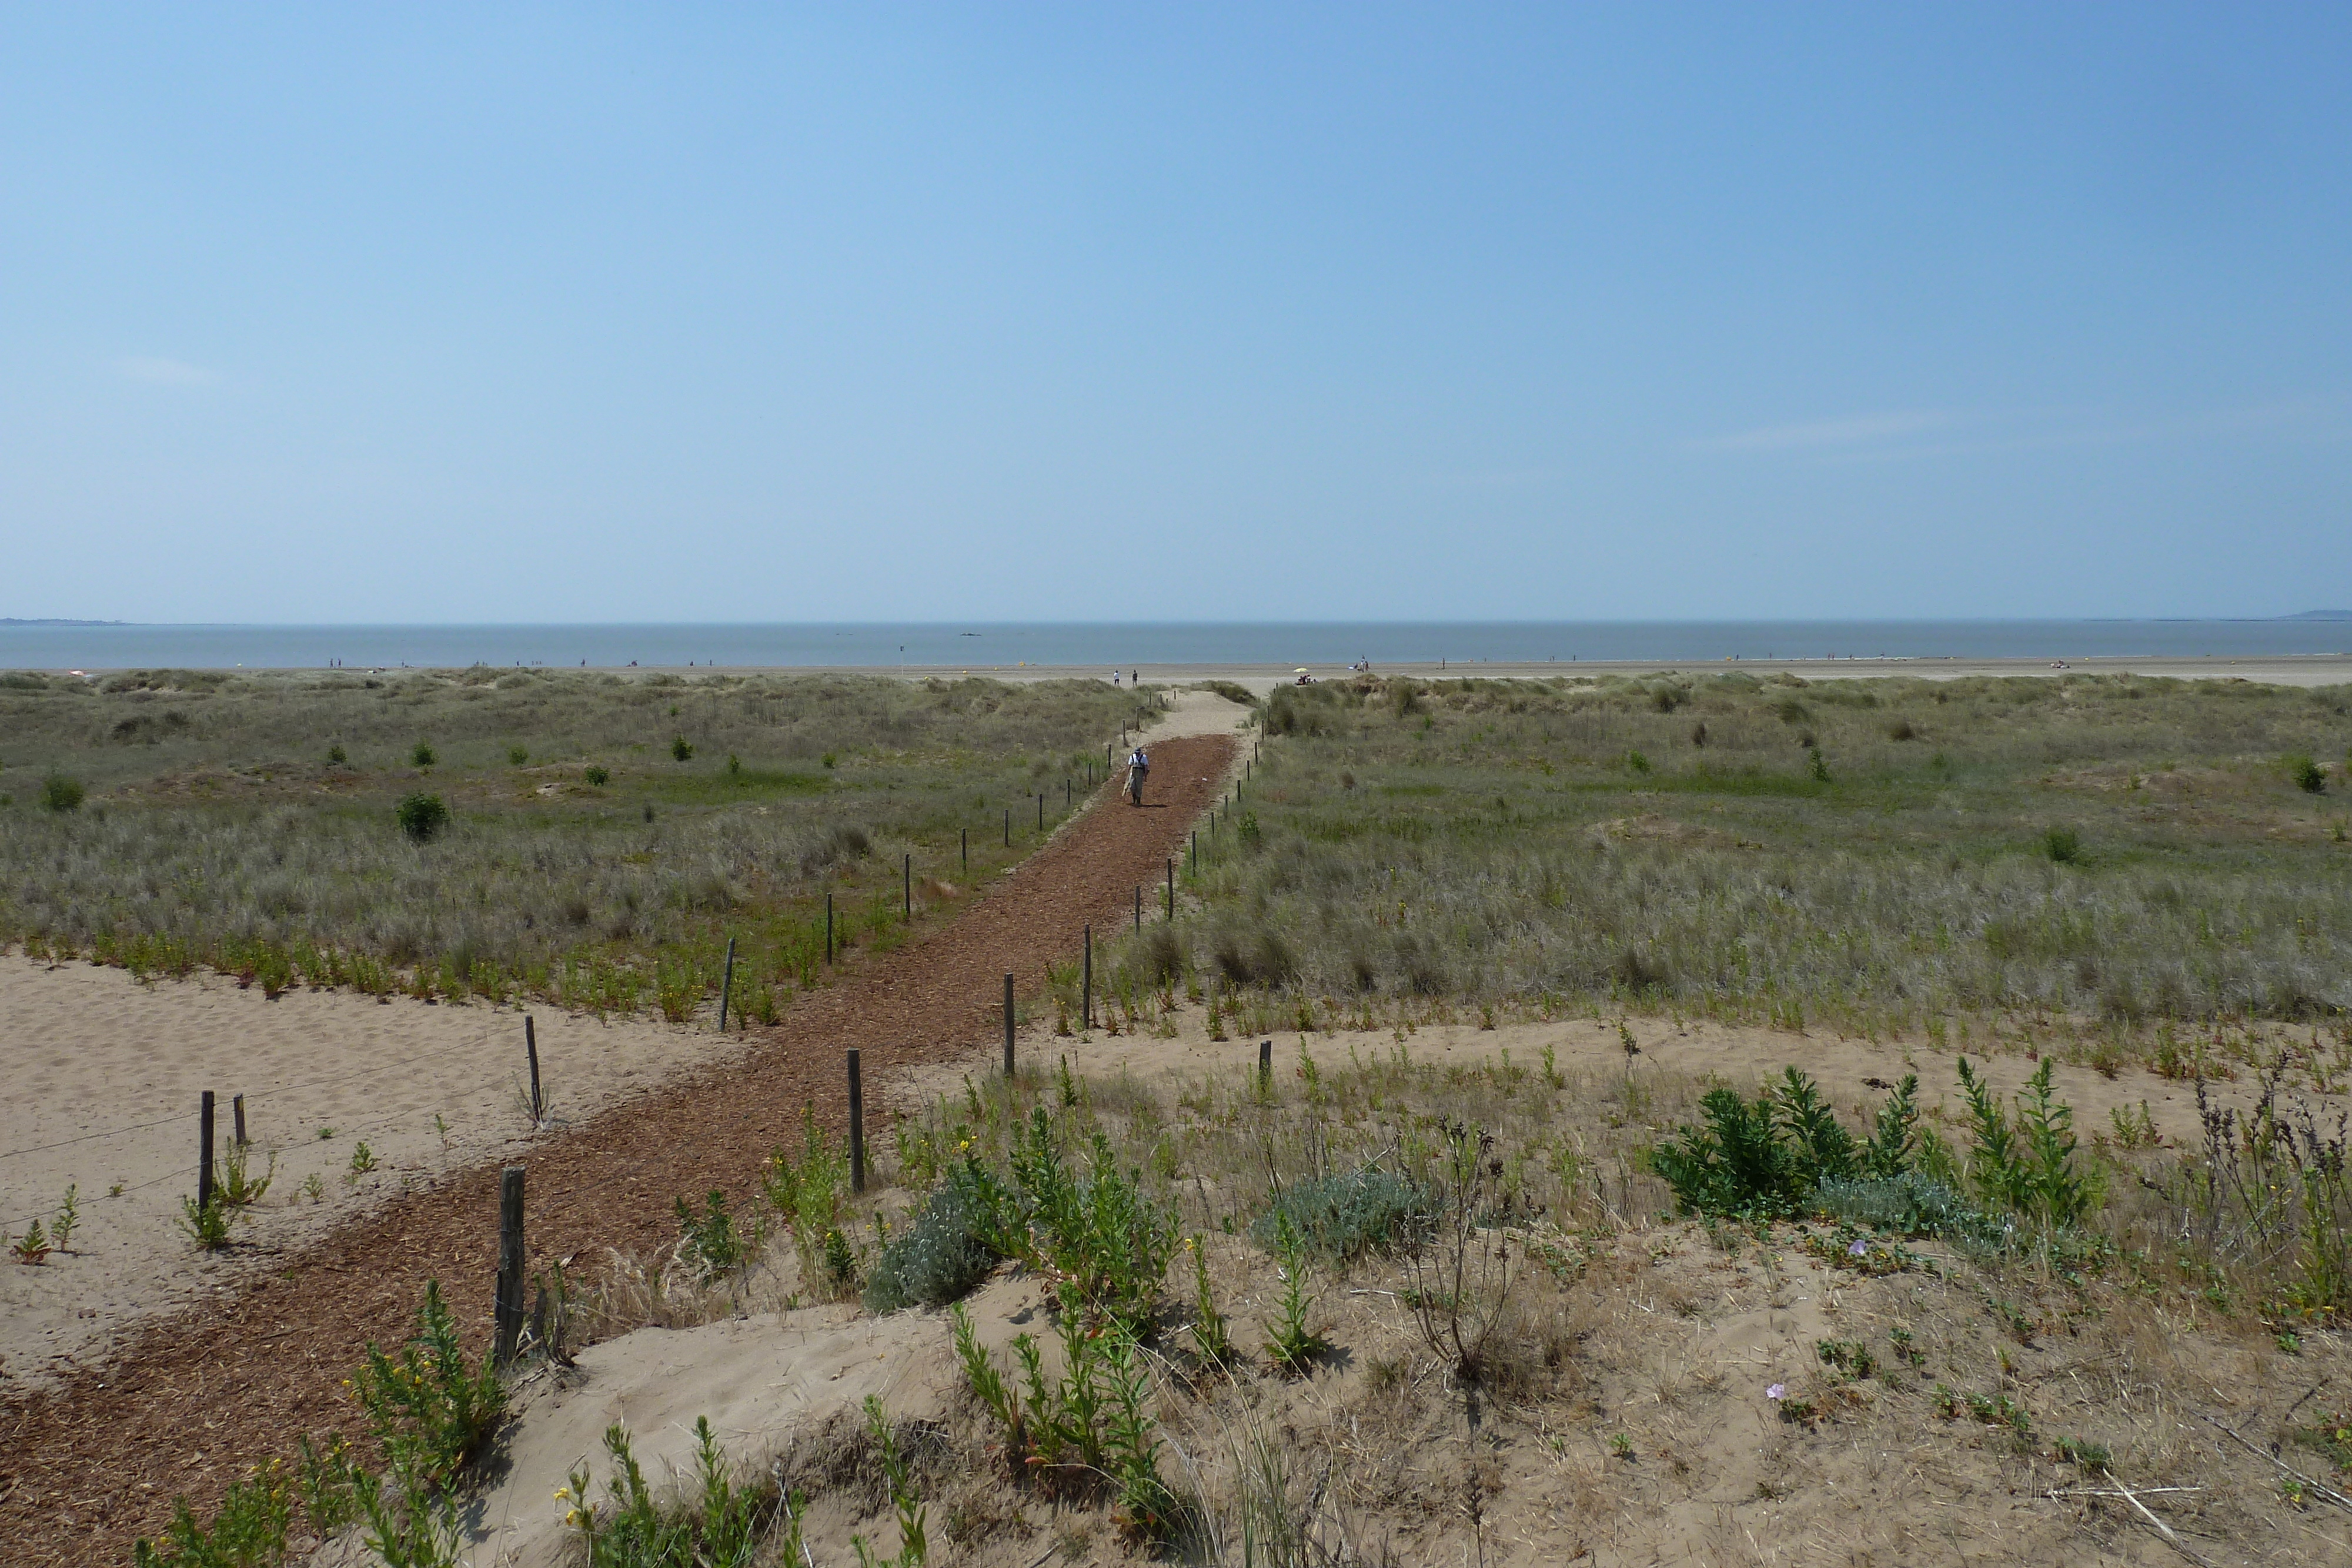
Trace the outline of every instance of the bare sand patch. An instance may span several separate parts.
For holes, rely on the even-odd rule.
[[[531,1140],[522,1010],[297,990],[273,1001],[223,977],[142,984],[124,971],[79,962],[51,965],[0,956],[0,1010],[11,1093],[0,1102],[0,1219],[19,1238],[35,1218],[48,1228],[68,1186],[76,1187],[82,1218],[68,1248],[35,1267],[0,1261],[0,1375],[18,1384],[41,1381],[72,1361],[96,1362],[135,1321],[209,1292],[230,1290],[383,1196],[529,1145]],[[595,1019],[534,1008],[549,1132],[692,1068],[731,1057],[740,1047],[701,1027]],[[216,1160],[227,1153],[233,1095],[244,1094],[254,1174],[278,1162],[264,1200],[240,1213],[228,1250],[200,1254],[180,1228],[182,1198],[195,1192],[200,1094],[210,1088],[218,1097]],[[373,1164],[364,1174],[352,1169],[362,1143]]]

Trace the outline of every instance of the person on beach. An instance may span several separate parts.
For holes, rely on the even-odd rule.
[[[1150,762],[1146,749],[1139,744],[1129,757],[1127,793],[1132,806],[1141,806],[1144,783],[1148,776]]]

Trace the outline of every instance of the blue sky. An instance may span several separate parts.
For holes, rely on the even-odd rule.
[[[2273,614],[2352,601],[2352,10],[2316,6],[953,7],[9,7],[0,33],[0,613],[180,621],[1535,618]]]

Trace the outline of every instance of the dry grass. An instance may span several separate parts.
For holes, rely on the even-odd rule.
[[[737,985],[746,1012],[768,1017],[781,991],[813,981],[823,958],[823,898],[833,892],[841,938],[887,946],[901,928],[900,857],[914,854],[924,905],[950,903],[1034,842],[1034,793],[1048,794],[1048,826],[1063,816],[1063,779],[1080,777],[1139,698],[1091,683],[898,682],[835,677],[669,676],[483,669],[360,675],[149,672],[93,682],[16,676],[0,694],[0,939],[167,974],[206,964],[271,988],[299,982],[456,996],[521,992],[600,1011],[695,1012],[716,988],[726,937],[739,937]],[[455,821],[425,843],[394,827],[394,801],[415,791],[444,797]],[[49,773],[79,779],[91,792],[77,811],[44,809],[35,783]],[[967,872],[960,832],[973,838]]]
[[[2324,795],[2298,787],[2292,758],[2343,758],[2352,739],[2352,692],[2111,677],[1821,683],[1726,675],[1653,681],[1365,683],[1277,692],[1264,715],[1272,741],[1239,802],[1203,840],[1205,865],[1175,933],[1146,933],[1112,960],[1121,984],[1230,990],[1234,1006],[1387,1021],[1481,1009],[1503,1018],[1649,1009],[1796,1028],[1811,1019],[1873,1035],[2016,1028],[2018,1019],[2107,1034],[2111,1051],[2140,1056],[2169,1025],[2174,1051],[2253,1019],[2339,1024],[2352,1006],[2352,785],[2331,760]]]

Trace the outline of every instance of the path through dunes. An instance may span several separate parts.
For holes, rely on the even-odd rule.
[[[890,954],[860,961],[832,985],[803,998],[742,1061],[629,1102],[533,1146],[528,1155],[530,1266],[612,1248],[651,1249],[675,1239],[674,1197],[718,1186],[741,1194],[810,1101],[836,1127],[846,1114],[842,1051],[859,1047],[870,1085],[902,1067],[958,1059],[988,1060],[1001,1033],[1002,976],[1010,969],[1025,995],[1038,990],[1049,963],[1076,952],[1083,925],[1127,919],[1137,886],[1154,887],[1202,810],[1217,798],[1237,743],[1230,732],[1160,738],[1155,732],[1150,808],[1130,810],[1105,785],[1097,802],[954,921]],[[371,1338],[388,1343],[404,1336],[427,1279],[439,1279],[460,1319],[487,1337],[496,1245],[498,1166],[486,1164],[404,1197],[323,1239],[275,1276],[249,1279],[212,1301],[156,1321],[131,1337],[120,1359],[12,1404],[0,1422],[9,1437],[0,1459],[0,1539],[10,1564],[116,1563],[168,1521],[173,1495],[184,1492],[202,1511],[255,1463],[291,1453],[299,1436],[358,1425],[339,1387]]]

